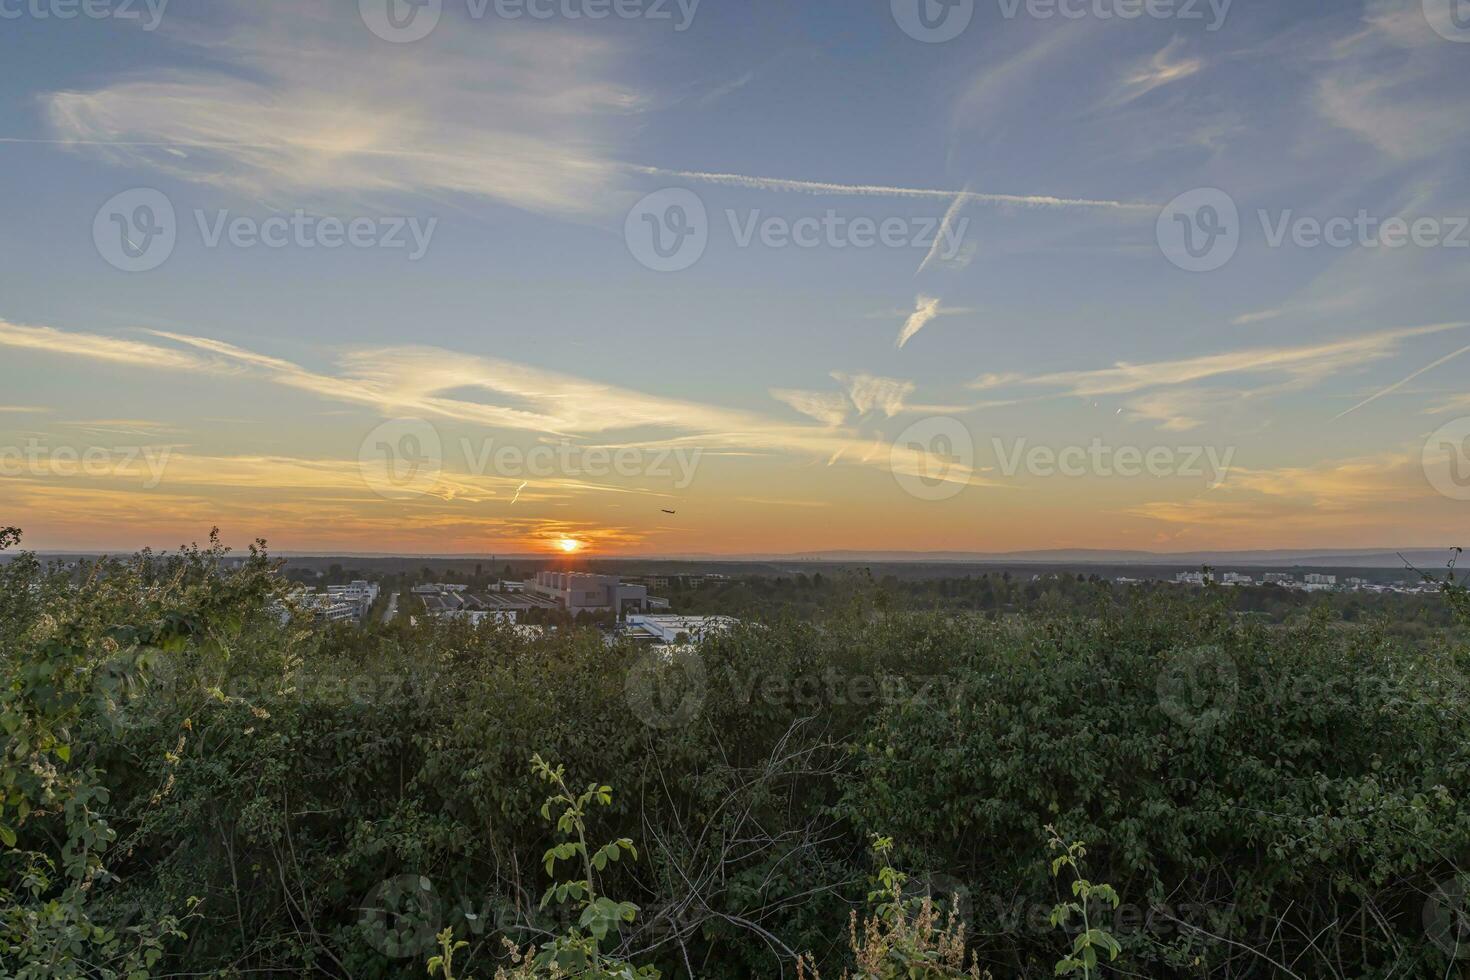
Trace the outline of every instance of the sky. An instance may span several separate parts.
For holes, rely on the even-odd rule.
[[[0,517],[39,549],[170,547],[218,528],[232,545],[266,537],[274,550],[430,553],[739,554],[834,550],[1202,549],[1436,547],[1464,544],[1470,505],[1470,102],[1470,4],[1463,0],[804,0],[0,0]]]

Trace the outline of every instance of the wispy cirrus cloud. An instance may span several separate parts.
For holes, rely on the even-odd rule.
[[[1442,82],[1455,63],[1458,45],[1447,44],[1428,28],[1420,3],[1369,3],[1360,29],[1325,46],[1315,78],[1313,104],[1326,120],[1368,142],[1392,159],[1407,161],[1429,158],[1465,141],[1463,101],[1456,87]]]
[[[888,315],[904,316],[904,322],[896,339],[895,346],[901,348],[921,330],[939,317],[974,313],[975,309],[956,307],[945,307],[940,298],[920,293],[916,297],[912,311],[896,311]]]
[[[800,413],[830,426],[840,425],[846,420],[849,410],[849,403],[844,395],[833,392],[773,388],[768,391],[772,397],[784,403]]]
[[[629,169],[646,175],[695,181],[753,190],[802,193],[823,196],[863,196],[953,200],[962,199],[966,202],[1037,208],[1076,208],[1114,210],[1143,213],[1157,212],[1158,205],[1140,202],[1035,195],[845,183],[753,176],[739,174],[667,169],[635,165]]]
[[[1283,347],[1258,347],[1225,353],[1139,364],[1120,363],[1112,367],[1094,370],[1055,372],[1030,376],[1006,375],[987,375],[972,382],[972,387],[986,389],[1012,384],[1055,387],[1071,395],[1086,396],[1129,394],[1155,387],[1181,385],[1229,375],[1265,375],[1282,377],[1297,383],[1311,383],[1346,369],[1388,358],[1408,339],[1469,327],[1470,320],[1384,330],[1335,341]]]
[[[1204,60],[1198,57],[1181,56],[1186,40],[1181,36],[1176,36],[1161,49],[1130,70],[1121,81],[1117,89],[1109,99],[1110,104],[1117,106],[1125,105],[1161,87],[1190,77],[1198,73],[1204,66]]]
[[[831,426],[841,425],[855,408],[859,417],[878,411],[890,419],[905,410],[907,400],[917,386],[911,381],[877,376],[861,372],[852,374],[834,370],[830,376],[844,387],[843,393],[785,389],[770,389],[770,395],[808,416]]]
[[[1421,528],[1433,526],[1432,520],[1411,533],[1406,515],[1442,514],[1448,525],[1458,503],[1441,496],[1425,483],[1419,450],[1395,450],[1343,459],[1330,459],[1311,464],[1265,468],[1232,467],[1224,481],[1207,492],[1186,499],[1153,501],[1128,506],[1123,513],[1167,524],[1193,535],[1201,529],[1229,529],[1237,547],[1289,547],[1295,543],[1283,528],[1299,533],[1328,531],[1339,535],[1349,527],[1363,544],[1382,547],[1385,542],[1400,541],[1411,543],[1432,541]]]
[[[330,400],[367,406],[385,416],[418,416],[565,437],[661,430],[665,434],[618,443],[631,446],[680,445],[707,449],[795,455],[890,468],[890,456],[881,440],[826,425],[791,425],[757,413],[646,393],[515,362],[425,347],[372,348],[339,354],[340,373],[326,373],[210,338],[165,331],[150,331],[152,336],[185,348],[47,328],[16,328],[0,320],[0,345],[32,348],[56,355],[125,363],[135,367],[238,376],[268,381]],[[890,379],[853,376],[847,397],[885,410],[894,404],[895,388]],[[967,473],[959,467],[955,479],[966,479]]]
[[[536,32],[503,21],[494,32],[455,33],[443,30],[418,45],[376,46],[365,30],[330,30],[330,19],[286,16],[284,10],[254,3],[227,7],[242,22],[225,36],[199,35],[197,52],[216,67],[158,71],[97,88],[53,92],[43,102],[54,136],[114,159],[266,199],[332,194],[453,193],[477,196],[540,213],[582,215],[606,211],[617,202],[608,195],[620,175],[608,152],[616,145],[610,121],[643,105],[642,95],[612,79],[618,53],[612,45],[589,36]]]
[[[876,410],[891,418],[903,411],[907,400],[917,387],[912,381],[876,376],[865,373],[850,374],[834,371],[831,376],[844,386],[847,396],[860,415],[866,415]]]

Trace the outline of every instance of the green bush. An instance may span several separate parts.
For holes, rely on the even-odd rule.
[[[291,616],[263,548],[236,569],[217,546],[100,565],[79,582],[20,554],[0,567],[5,797],[0,823],[0,975],[127,976],[189,972],[420,976],[447,929],[454,976],[493,976],[507,947],[539,946],[574,927],[582,912],[540,902],[552,879],[537,859],[567,839],[535,816],[547,791],[525,763],[535,753],[618,788],[608,804],[585,812],[588,839],[637,841],[639,860],[606,864],[598,888],[640,909],[603,933],[598,952],[676,977],[743,978],[793,973],[800,954],[832,977],[856,968],[848,922],[867,905],[870,833],[892,834],[906,894],[965,921],[968,951],[995,976],[1045,976],[1076,947],[1080,917],[1052,926],[1051,910],[1078,898],[1049,869],[1046,826],[1088,841],[1087,877],[1116,889],[1118,909],[1086,906],[1089,922],[1122,944],[1117,966],[1147,976],[1441,976],[1458,965],[1454,929],[1470,842],[1470,725],[1463,641],[1428,632],[1412,644],[1388,625],[1313,614],[1279,627],[1240,618],[1214,596],[1113,598],[1082,611],[993,616],[896,612],[857,589],[830,616],[743,626],[678,656],[604,642],[596,631],[569,630],[534,641],[488,623],[317,629]]]

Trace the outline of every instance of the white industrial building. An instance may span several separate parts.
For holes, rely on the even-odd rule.
[[[633,639],[673,645],[699,641],[713,634],[723,632],[739,623],[735,618],[726,616],[691,616],[669,615],[632,614],[627,617],[625,635]]]
[[[557,606],[574,615],[579,612],[597,612],[612,611],[620,614],[626,611],[644,611],[648,604],[647,586],[642,585],[624,584],[618,576],[586,573],[545,571],[537,573],[535,578],[526,582],[526,594],[541,596],[555,602]]]

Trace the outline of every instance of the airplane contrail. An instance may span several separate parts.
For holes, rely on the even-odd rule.
[[[1441,358],[1422,368],[1333,417],[1333,422],[1402,387],[1421,375],[1465,353],[1470,350],[1470,344]]]
[[[696,171],[672,170],[652,167],[634,166],[633,171],[647,175],[696,181],[757,190],[796,192],[823,195],[874,196],[949,199],[960,198],[994,204],[1057,208],[1076,207],[1122,210],[1157,211],[1159,206],[1154,204],[1075,198],[1064,198],[1047,195],[1021,195],[879,185],[859,185]]]

